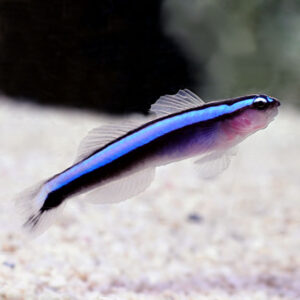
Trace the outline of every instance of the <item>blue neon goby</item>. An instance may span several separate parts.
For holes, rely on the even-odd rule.
[[[22,225],[29,231],[35,233],[44,231],[55,218],[60,209],[64,208],[64,203],[72,196],[82,193],[87,192],[86,201],[97,203],[110,203],[122,201],[138,194],[145,190],[151,183],[154,177],[155,168],[176,161],[192,157],[196,157],[195,165],[199,175],[204,178],[211,178],[219,174],[229,166],[230,149],[251,134],[266,127],[273,119],[277,113],[279,101],[266,95],[253,95],[206,103],[190,90],[180,90],[176,95],[161,96],[151,107],[149,118],[132,118],[127,121],[100,127],[92,130],[80,145],[78,158],[72,166],[47,180],[30,191],[19,196],[16,201],[18,206],[28,208],[22,210]]]

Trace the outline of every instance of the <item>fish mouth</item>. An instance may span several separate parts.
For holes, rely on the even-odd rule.
[[[278,108],[276,107],[280,106],[280,103],[278,102],[279,104],[275,106],[271,109],[267,111],[267,114],[269,121],[273,121],[275,117],[276,117],[278,113]]]
[[[271,98],[274,100],[271,106],[267,111],[267,114],[269,121],[273,121],[276,116],[278,113],[278,108],[281,104],[280,101],[275,98]]]
[[[282,104],[276,99],[275,100],[275,106],[278,107]]]
[[[281,104],[279,100],[275,98],[272,98],[273,102],[272,104],[276,107],[279,107]]]

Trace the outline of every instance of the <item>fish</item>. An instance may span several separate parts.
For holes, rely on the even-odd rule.
[[[74,163],[68,168],[19,195],[15,200],[21,224],[25,231],[32,234],[38,234],[44,232],[57,218],[61,213],[67,201],[71,198],[82,193],[86,193],[85,201],[97,204],[112,203],[123,201],[141,193],[149,187],[154,178],[157,167],[194,157],[196,170],[200,177],[207,179],[216,177],[228,167],[232,157],[234,147],[256,131],[266,128],[277,114],[280,103],[276,98],[260,94],[209,102],[205,102],[190,90],[184,89],[173,95],[166,95],[159,98],[151,107],[149,116],[141,117],[132,117],[125,121],[117,122],[96,128],[89,132],[80,144],[78,154]]]

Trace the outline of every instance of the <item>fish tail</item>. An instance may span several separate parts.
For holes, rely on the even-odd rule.
[[[35,236],[39,235],[45,231],[52,223],[54,223],[58,216],[61,214],[64,207],[64,201],[60,203],[54,207],[49,208],[45,208],[45,204],[49,193],[45,184],[45,181],[35,186],[24,191],[17,196],[14,200],[14,208],[16,212],[17,216],[17,221],[16,219],[17,226],[22,228],[25,233],[30,236]]]

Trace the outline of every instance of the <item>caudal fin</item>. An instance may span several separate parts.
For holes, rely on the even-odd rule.
[[[65,203],[62,203],[58,206],[47,210],[43,209],[44,204],[48,194],[47,190],[43,182],[40,184],[21,193],[15,198],[14,204],[18,219],[17,222],[22,228],[26,233],[32,236],[36,236],[44,232],[50,225],[54,223],[57,218],[62,212]]]

